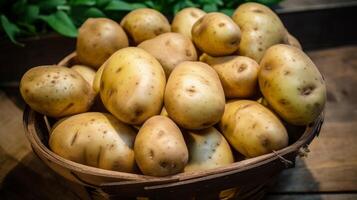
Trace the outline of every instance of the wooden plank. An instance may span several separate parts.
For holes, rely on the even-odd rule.
[[[336,48],[325,50],[309,52],[309,54],[324,75],[327,84],[328,92],[328,98],[325,122],[319,137],[314,140],[310,147],[311,152],[309,153],[307,158],[297,160],[296,168],[284,171],[279,178],[276,186],[272,191],[281,192],[304,192],[357,191],[357,136],[356,132],[357,128],[357,59],[357,46],[349,46],[351,47]]]
[[[300,195],[269,195],[263,200],[356,200],[357,198],[357,194],[309,194],[302,194]]]

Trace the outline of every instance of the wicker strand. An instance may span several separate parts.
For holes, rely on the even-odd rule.
[[[284,163],[286,168],[289,168],[294,166],[294,163],[291,161],[285,158],[280,155],[274,150],[273,149],[273,153],[279,158],[282,163]]]

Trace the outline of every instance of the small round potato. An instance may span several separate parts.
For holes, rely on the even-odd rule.
[[[241,34],[240,28],[233,22],[231,18],[227,16],[222,13],[213,12],[205,15],[197,21],[194,25],[192,29],[192,38],[197,47],[204,52],[212,56],[220,56],[229,55],[233,53],[238,49],[240,40]]]
[[[213,127],[205,129],[196,131],[188,131],[185,138],[189,151],[189,160],[184,170],[185,172],[194,171],[201,171],[211,169],[228,165],[234,162],[233,154],[229,145],[225,138]]]
[[[166,17],[159,12],[153,9],[145,8],[141,8],[132,11],[125,16],[120,23],[126,32],[135,44],[139,44],[144,41],[155,37],[163,33],[170,32],[171,27]]]
[[[89,67],[84,65],[75,65],[70,68],[74,70],[78,73],[87,81],[92,88],[93,88],[93,84],[96,72],[96,71]]]
[[[88,111],[92,104],[95,96],[94,92],[90,86],[84,78],[74,70],[63,66],[50,65],[48,66],[41,66],[35,67],[27,71],[23,76],[20,83],[20,92],[25,101],[33,110],[51,117],[62,117]]]
[[[248,158],[270,153],[274,150],[282,149],[288,145],[288,135],[286,130],[279,118],[268,109],[262,105],[254,101],[246,100],[237,100],[227,103],[226,106],[225,111],[220,123],[220,128],[224,136],[235,149]]]
[[[189,129],[203,129],[211,126],[219,121],[224,111],[225,99],[224,92],[218,76],[214,69],[205,63],[185,61],[181,63],[174,69],[169,78],[166,87],[164,101],[165,107],[171,119],[172,119],[181,127]]]
[[[154,176],[164,176],[176,174],[183,171],[188,159],[188,151],[181,131],[173,121],[167,117],[163,116],[153,116],[145,122],[140,129],[135,141],[134,148],[136,161],[143,174]]]
[[[258,78],[261,91],[263,95],[273,109],[286,121],[294,125],[306,125],[314,121],[319,116],[323,109],[326,102],[326,87],[322,76],[316,66],[306,54],[299,49],[289,45],[279,44],[269,48],[265,54],[261,62],[261,69]]]
[[[184,61],[197,61],[197,55],[195,47],[190,39],[178,33],[165,33],[153,38],[145,41],[138,45],[138,47],[143,49],[152,55],[159,61],[163,68],[165,72],[167,78],[168,78],[172,70],[180,63]]]
[[[159,114],[162,108],[165,85],[166,81],[165,74],[159,62],[151,55],[142,49],[135,47],[129,47],[120,50],[113,54],[107,61],[102,73],[100,85],[100,95],[103,102],[108,111],[109,111],[120,120],[126,123],[136,125],[140,125],[147,119],[152,116]]]
[[[52,151],[64,158],[68,159],[75,162],[99,168],[124,172],[134,172],[135,168],[135,162],[133,146],[136,134],[130,127],[119,121],[110,114],[95,112],[90,112],[72,116],[61,121],[54,127],[50,136],[49,145]]]
[[[207,13],[198,8],[190,7],[191,8],[187,8],[183,9],[176,14],[172,22],[171,26],[172,32],[176,32],[181,34],[191,39],[192,39],[191,31],[194,24],[202,17]]]
[[[82,64],[90,66],[97,69],[109,58],[111,54],[120,49],[128,46],[128,39],[124,31],[119,24],[114,21],[110,19],[104,18],[88,18],[82,25],[79,29],[78,33],[76,50],[78,59]]]
[[[258,93],[258,73],[260,68],[258,63],[254,60],[248,57],[242,56],[233,56],[215,57],[211,57],[205,54],[199,59],[208,64],[215,69],[221,81],[224,91],[226,98],[248,98]]]
[[[286,36],[286,30],[283,24],[277,15],[268,7],[258,3],[249,2],[241,5],[237,8],[232,17],[233,21],[241,28],[242,32],[241,40],[239,46],[239,55],[250,57],[259,63],[266,50],[271,46],[276,44],[283,43]]]

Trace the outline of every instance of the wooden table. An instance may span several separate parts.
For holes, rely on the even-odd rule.
[[[357,46],[345,46],[343,47],[308,52],[321,71],[327,81],[328,95],[325,123],[318,138],[314,140],[310,146],[311,151],[306,158],[298,158],[296,167],[283,172],[265,200],[293,200],[297,199],[308,200],[357,200]],[[34,199],[38,200],[45,199],[53,200],[58,199],[78,199],[77,195],[71,192],[68,185],[41,162],[32,152],[23,132],[21,103],[16,89],[2,88],[0,94],[0,199]]]

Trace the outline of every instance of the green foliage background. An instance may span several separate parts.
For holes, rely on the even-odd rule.
[[[107,17],[118,21],[126,14],[134,9],[146,7],[155,9],[170,17],[180,10],[186,7],[198,7],[208,12],[219,11],[231,15],[236,7],[241,3],[253,1],[261,3],[270,6],[276,4],[283,0],[0,0],[0,28],[2,35],[6,35],[14,44],[23,45],[16,40],[17,37],[32,36],[47,32],[52,29],[65,36],[72,37],[77,37],[77,29],[87,18],[94,17]]]

